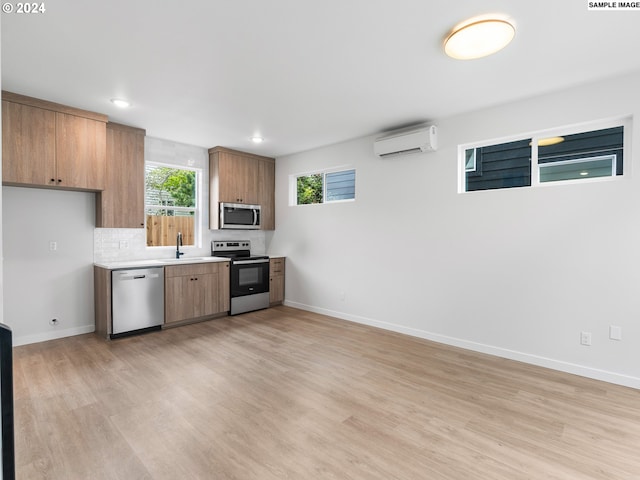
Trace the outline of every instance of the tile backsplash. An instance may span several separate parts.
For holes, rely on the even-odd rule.
[[[169,247],[146,247],[146,229],[125,229],[95,228],[94,233],[94,263],[107,263],[121,261],[141,260],[163,258],[172,258],[175,251],[175,246]],[[205,230],[202,235],[202,241],[200,246],[183,246],[180,250],[185,252],[185,257],[192,256],[205,256],[210,255],[210,244],[212,240],[242,240],[247,239],[251,241],[252,254],[266,254],[266,236],[264,231],[221,230]]]

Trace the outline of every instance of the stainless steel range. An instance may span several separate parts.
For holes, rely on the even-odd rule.
[[[211,242],[211,256],[228,258],[231,260],[230,277],[230,314],[233,315],[269,307],[269,257],[264,255],[251,256],[251,245],[249,240],[238,241],[234,240],[221,241],[215,240]]]

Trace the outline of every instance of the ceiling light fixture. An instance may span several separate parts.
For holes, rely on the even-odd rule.
[[[259,136],[254,136],[252,137],[251,138],[252,142],[256,143],[258,144],[263,142],[264,140],[264,138]]]
[[[126,108],[131,106],[131,103],[126,100],[117,98],[110,99],[113,104],[121,108]]]
[[[465,60],[484,57],[492,54],[504,48],[511,42],[515,35],[515,26],[507,20],[496,18],[476,17],[457,25],[445,40],[444,45],[445,53],[452,58]]]

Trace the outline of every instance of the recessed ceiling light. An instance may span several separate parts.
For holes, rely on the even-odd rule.
[[[260,136],[255,136],[251,137],[252,142],[257,143],[262,143],[264,140],[264,138]]]
[[[515,27],[507,20],[495,18],[476,17],[460,24],[453,29],[452,33],[446,38],[444,46],[445,53],[449,56],[456,59],[474,59],[484,57],[492,54],[502,49],[508,45],[515,36]]]
[[[121,108],[126,108],[131,106],[131,103],[126,100],[117,98],[110,99],[113,104]]]

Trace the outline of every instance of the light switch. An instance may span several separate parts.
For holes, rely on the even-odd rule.
[[[615,326],[611,325],[610,328],[610,339],[615,340],[621,340],[622,338],[621,326]]]

